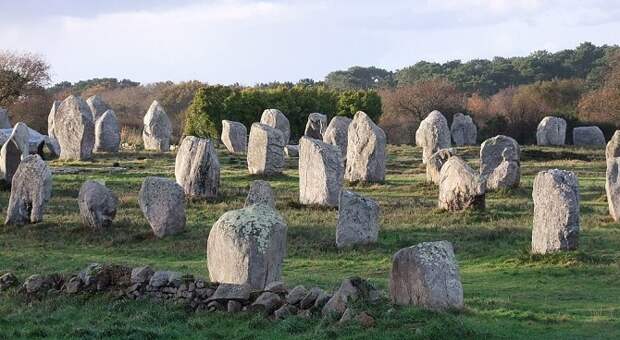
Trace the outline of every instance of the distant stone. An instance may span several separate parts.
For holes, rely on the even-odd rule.
[[[475,145],[477,137],[477,128],[470,116],[461,113],[457,113],[453,115],[453,121],[451,127],[451,133],[453,142],[458,146],[469,145]]]
[[[502,135],[497,136],[486,140],[482,144],[480,150],[480,172],[482,176],[488,178],[499,165],[506,161],[520,163],[520,148],[517,142],[513,138]]]
[[[54,129],[56,113],[62,102],[58,100],[55,100],[48,115],[48,136],[51,138],[56,139],[56,137]]]
[[[183,140],[177,154],[175,164],[175,175],[177,183],[182,187],[187,197],[192,198],[202,198],[213,199],[217,197],[220,183],[220,164],[213,143],[210,139],[205,139],[192,136],[187,136]]]
[[[243,302],[247,302],[250,298],[252,288],[250,285],[244,284],[220,283],[212,296],[207,300],[212,301],[224,301],[233,300]]]
[[[149,108],[143,120],[144,125],[143,132],[143,141],[145,150],[152,150],[162,152],[169,151],[170,147],[170,140],[172,132],[172,126],[169,117],[156,99]]]
[[[247,284],[256,289],[262,289],[271,282],[281,280],[282,265],[286,252],[286,242],[287,226],[282,218],[275,209],[263,204],[256,204],[242,209],[229,211],[222,215],[214,224],[210,231],[207,243],[207,264],[211,281],[217,282],[239,284]]]
[[[578,180],[573,172],[555,169],[539,172],[534,181],[532,194],[534,206],[534,214],[532,234],[532,252],[542,254],[560,251],[573,250],[577,248],[580,228],[579,187]]]
[[[97,121],[105,112],[111,109],[103,100],[99,95],[93,95],[86,100],[86,102],[92,113],[93,121]]]
[[[452,156],[456,155],[455,149],[451,148],[446,149],[441,149],[436,152],[430,156],[426,164],[426,178],[427,182],[431,182],[435,184],[439,184],[439,175],[444,163]]]
[[[398,305],[416,305],[426,309],[437,311],[442,311],[450,309],[463,309],[463,289],[460,279],[459,269],[454,254],[452,244],[446,240],[437,242],[424,242],[414,246],[401,249],[394,255],[389,285],[391,301]]]
[[[378,222],[380,209],[376,201],[347,190],[342,190],[339,197],[339,201],[338,220],[336,232],[336,244],[338,248],[375,243],[376,243],[378,238],[379,224]]]
[[[264,292],[259,295],[257,299],[248,307],[251,312],[256,312],[261,313],[266,316],[270,315],[277,309],[282,305],[282,298],[277,294],[270,292]]]
[[[344,279],[343,281],[338,289],[322,308],[322,316],[335,316],[338,318],[342,317],[347,308],[349,303],[354,303],[360,301],[360,300],[367,303],[375,303],[377,292],[375,288],[365,280],[358,277]]]
[[[607,143],[605,155],[607,160],[612,159],[610,158],[620,157],[620,130],[616,130],[613,135],[609,142]]]
[[[305,205],[334,206],[338,205],[338,201],[342,185],[344,169],[340,157],[340,151],[337,146],[325,143],[320,140],[307,137],[302,137],[300,141],[299,174],[299,197],[300,203]]]
[[[98,118],[95,123],[95,141],[94,152],[118,152],[121,140],[120,130],[117,118],[113,110],[108,110]]]
[[[560,146],[565,144],[567,122],[564,119],[559,117],[547,116],[542,119],[538,125],[536,135],[537,141],[537,145],[546,146]]]
[[[299,285],[295,287],[287,294],[286,301],[288,304],[295,305],[301,302],[302,299],[308,294],[308,290],[302,285]]]
[[[358,111],[355,115],[353,120],[349,126],[347,148],[347,159],[346,164],[345,179],[351,182],[380,182],[385,180],[386,154],[385,150],[386,144],[386,136],[383,130],[379,127],[362,111]]]
[[[281,174],[284,167],[284,146],[282,132],[265,124],[258,123],[254,123],[251,128],[249,138],[247,157],[247,162],[249,174],[274,175]]]
[[[37,155],[30,155],[22,159],[13,177],[11,191],[5,224],[18,225],[41,222],[45,206],[51,196],[52,186],[52,174],[45,162]]]
[[[10,136],[4,143],[0,149],[0,177],[7,186],[11,186],[13,177],[20,163],[22,158],[28,156],[29,152],[29,146],[28,142],[29,138],[29,133],[28,128],[25,124],[20,122],[14,127]]]
[[[242,123],[233,121],[226,120],[222,120],[222,131],[221,140],[222,142],[230,153],[242,154],[247,152],[247,128]]]
[[[434,110],[423,120],[421,122],[419,127],[416,132],[415,139],[417,146],[422,147],[423,151],[423,156],[422,158],[424,165],[433,153],[440,149],[450,148],[451,142],[451,134],[446,119],[441,112]]]
[[[95,127],[91,112],[87,104],[79,97],[71,95],[62,102],[58,108],[54,117],[54,123],[53,132],[60,146],[60,159],[84,160],[88,160],[92,158],[92,153],[95,142]]]
[[[50,284],[48,280],[44,277],[38,274],[34,274],[29,277],[24,281],[23,286],[25,292],[29,294],[34,294],[41,293],[46,290],[50,288]]]
[[[352,121],[350,118],[342,116],[336,116],[332,118],[323,135],[323,141],[330,144],[335,145],[339,147],[341,153],[341,157],[343,164],[345,164],[347,155],[348,135],[348,130],[349,126]]]
[[[175,282],[179,280],[182,276],[182,274],[177,272],[169,271],[157,271],[152,274],[149,281],[149,285],[156,288],[162,287],[171,286],[175,285]]]
[[[82,185],[78,196],[78,203],[81,216],[84,222],[93,229],[98,230],[110,227],[116,215],[118,200],[115,194],[103,184],[95,181],[89,180]]]
[[[304,135],[307,137],[322,140],[323,136],[327,126],[327,116],[323,114],[319,113],[311,113],[308,118],[305,128]]]
[[[310,289],[306,295],[300,300],[299,304],[300,308],[305,309],[306,309],[310,308],[314,306],[318,297],[323,295],[326,292],[324,290],[318,287],[315,287]]]
[[[260,180],[252,181],[244,206],[245,207],[255,204],[264,204],[269,206],[275,209],[275,196],[270,184],[266,181]]]
[[[443,166],[440,172],[438,205],[440,209],[451,211],[457,211],[471,208],[476,209],[484,209],[485,205],[485,190],[486,192],[485,182],[464,160],[457,156],[454,156],[449,158]]]
[[[620,157],[613,157],[607,159],[606,179],[606,183],[605,187],[606,191],[608,205],[610,214],[615,221],[620,220]]]
[[[285,115],[280,111],[276,109],[267,109],[263,111],[261,118],[260,123],[271,127],[279,130],[282,134],[282,145],[286,145],[289,143],[290,135],[290,125],[289,121]]]
[[[284,148],[284,153],[285,157],[290,158],[299,156],[299,145],[286,145]]]
[[[601,129],[597,126],[587,126],[583,127],[575,127],[573,130],[573,144],[577,146],[594,146],[605,145],[605,138]]]
[[[142,184],[139,194],[138,200],[141,209],[156,236],[160,238],[170,235],[176,234],[184,230],[186,221],[185,210],[185,196],[182,187],[172,180],[160,177],[146,177]]]
[[[133,284],[145,284],[149,282],[154,274],[154,272],[152,268],[148,266],[143,266],[141,267],[137,267],[132,269],[130,281]]]
[[[12,125],[8,116],[8,110],[5,109],[0,107],[0,129],[5,129],[12,128]]]
[[[519,186],[520,180],[520,162],[513,160],[511,160],[509,155],[510,153],[506,148],[502,156],[504,160],[496,167],[486,180],[486,185],[487,191],[491,190],[515,188]]]

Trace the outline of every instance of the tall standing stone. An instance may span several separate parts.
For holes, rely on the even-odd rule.
[[[490,174],[486,179],[486,184],[487,190],[491,190],[515,188],[519,186],[520,182],[520,162],[511,158],[512,153],[508,149],[504,149],[502,156],[503,160]]]
[[[348,130],[349,126],[352,121],[350,118],[342,116],[334,116],[323,133],[323,141],[326,143],[338,146],[340,148],[341,156],[344,165],[346,161],[348,140]]]
[[[440,172],[443,165],[448,159],[456,154],[455,150],[451,148],[439,150],[432,155],[429,159],[426,164],[426,178],[427,182],[431,182],[435,184],[439,184]]]
[[[51,138],[56,139],[56,136],[54,130],[54,124],[57,111],[60,106],[60,104],[63,102],[56,100],[55,99],[48,115],[48,136]]]
[[[560,146],[565,144],[567,122],[564,119],[559,117],[547,116],[542,119],[538,125],[536,135],[537,141],[537,145],[546,146]]]
[[[451,211],[457,211],[470,208],[479,209],[484,209],[485,205],[485,190],[486,192],[485,182],[464,160],[457,156],[452,156],[443,165],[440,172],[438,205],[440,209]]]
[[[477,137],[477,128],[472,119],[469,115],[465,115],[461,113],[457,113],[453,115],[453,121],[451,127],[451,133],[453,142],[458,146],[469,145],[475,145]]]
[[[620,220],[620,157],[613,157],[607,159],[606,178],[606,184],[605,186],[609,210],[610,214],[615,221]]]
[[[161,152],[170,150],[170,140],[172,132],[172,126],[169,118],[161,105],[155,99],[144,116],[143,141],[145,150],[152,150]]]
[[[416,132],[415,139],[417,145],[423,148],[423,163],[425,164],[430,156],[438,150],[440,149],[449,148],[451,144],[451,135],[446,118],[442,114],[441,112],[434,110],[421,122],[419,127]]]
[[[384,131],[379,127],[362,111],[358,111],[355,115],[353,120],[349,126],[348,132],[347,153],[347,161],[346,166],[345,179],[351,182],[377,182],[384,181],[385,177],[386,147],[386,136]]]
[[[452,244],[447,241],[438,241],[436,242],[424,242],[414,246],[401,249],[394,255],[389,284],[391,301],[396,305],[416,305],[429,310],[440,311],[463,308],[463,289],[460,279],[459,269],[454,254]]]
[[[97,121],[105,112],[111,109],[103,100],[99,95],[93,95],[86,100],[86,102],[92,114],[93,120],[93,121]]]
[[[327,126],[327,116],[323,114],[319,113],[311,113],[308,118],[305,128],[304,135],[311,138],[322,140],[325,130]]]
[[[290,125],[289,121],[285,115],[280,111],[276,109],[267,109],[263,111],[260,122],[262,124],[264,124],[281,131],[283,140],[283,145],[288,145],[290,138]]]
[[[117,118],[113,110],[108,110],[98,118],[95,124],[95,141],[94,152],[118,152],[121,140],[120,130]]]
[[[245,207],[255,204],[265,204],[275,209],[275,196],[272,188],[269,182],[261,180],[252,181],[244,206]]]
[[[299,170],[299,199],[301,204],[309,205],[332,206],[338,205],[338,201],[343,179],[343,167],[340,157],[340,151],[337,146],[325,143],[319,140],[307,137],[302,137],[300,141]]]
[[[10,225],[22,225],[30,223],[37,223],[42,221],[43,214],[45,206],[51,196],[52,186],[52,175],[50,170],[44,161],[37,155],[29,155],[22,159],[12,180],[12,184],[11,191],[5,224]]]
[[[610,158],[620,157],[620,130],[616,130],[613,135],[609,142],[607,143],[605,155],[607,160],[612,159]]]
[[[371,199],[350,191],[342,190],[339,197],[338,221],[336,232],[336,244],[338,248],[360,245],[376,243],[378,238],[380,209],[378,203]]]
[[[286,253],[287,225],[276,210],[264,204],[255,204],[239,210],[228,211],[219,218],[210,230],[207,243],[207,264],[211,281],[216,282],[235,284],[246,284],[255,289],[262,290],[268,284],[281,279],[282,266]]]
[[[86,160],[91,159],[95,141],[95,127],[91,112],[87,105],[82,98],[72,95],[62,102],[58,108],[54,117],[54,123],[53,132],[60,146],[60,159]]]
[[[29,155],[29,128],[23,123],[20,122],[15,125],[9,138],[2,146],[0,150],[0,178],[9,186],[11,185],[13,177],[22,159]]]
[[[81,216],[85,224],[86,224],[96,231],[110,227],[116,215],[117,209],[118,199],[114,193],[103,184],[95,181],[90,180],[83,183],[80,189],[78,197],[78,204]]]
[[[490,177],[495,170],[504,162],[513,162],[520,163],[520,148],[517,142],[513,138],[502,135],[497,136],[486,140],[482,143],[480,150],[480,172],[482,176],[486,178]]]
[[[175,174],[177,183],[182,187],[187,197],[194,198],[205,198],[212,199],[217,197],[220,183],[220,166],[216,151],[211,140],[191,136],[187,136],[183,140],[177,152],[175,167]]]
[[[255,174],[274,175],[282,173],[284,166],[284,148],[282,132],[265,124],[255,123],[251,127],[249,137],[247,160],[248,169],[250,174]]]
[[[176,234],[184,230],[186,221],[185,208],[185,196],[182,187],[178,185],[175,181],[165,178],[157,177],[146,177],[141,187],[138,200],[141,209],[156,236],[160,238],[169,235]]]
[[[605,145],[605,138],[603,133],[601,129],[597,126],[586,126],[584,127],[577,127],[573,129],[573,144],[576,146],[596,146]]]
[[[222,120],[222,131],[221,140],[229,152],[234,153],[247,153],[247,129],[243,123],[226,120]]]
[[[5,108],[0,107],[0,129],[8,129],[12,127],[12,125],[8,116],[8,110],[4,109]]]
[[[572,250],[577,248],[580,228],[580,203],[578,179],[573,172],[553,169],[539,172],[534,181],[532,194],[534,205],[534,213],[532,235],[532,253],[543,254],[566,250]]]

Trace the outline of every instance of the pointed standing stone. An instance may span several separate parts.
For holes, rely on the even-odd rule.
[[[9,138],[2,146],[0,150],[0,178],[9,186],[11,187],[12,179],[22,159],[29,155],[29,128],[23,123],[20,122],[15,125]]]
[[[41,159],[39,155],[28,155],[20,163],[14,176],[13,175],[11,191],[5,224],[10,225],[23,225],[29,223],[37,223],[42,221],[43,214],[45,206],[51,196],[52,186],[52,175],[46,163]]]
[[[323,142],[338,146],[340,149],[342,161],[344,165],[346,162],[348,139],[348,130],[349,126],[352,121],[350,118],[342,116],[336,116],[332,118],[323,135]]]
[[[323,142],[319,140],[307,137],[302,137],[300,141],[299,170],[299,199],[301,204],[309,205],[330,206],[337,206],[343,179],[343,168],[340,157],[340,151],[337,146],[331,145]]]
[[[470,208],[477,209],[485,209],[485,190],[486,192],[485,182],[464,160],[457,156],[452,156],[443,165],[440,172],[438,205],[440,209],[451,211],[458,211]]]
[[[245,126],[241,123],[227,120],[222,120],[222,132],[221,139],[222,143],[226,146],[227,150],[232,153],[247,153],[247,130]]]
[[[348,129],[347,156],[345,178],[350,182],[380,182],[385,180],[386,144],[386,136],[383,130],[378,126],[362,111],[358,111],[355,115]]]
[[[288,145],[290,138],[290,124],[288,118],[280,111],[276,109],[267,109],[263,111],[260,122],[262,124],[264,124],[281,131],[283,140],[282,141],[283,145]]]
[[[493,190],[502,187],[506,188],[511,187],[518,187],[520,179],[520,148],[517,142],[513,138],[502,135],[497,136],[486,140],[482,143],[480,150],[480,175],[486,179],[490,179],[487,188]]]
[[[56,139],[54,128],[55,117],[58,109],[60,105],[62,102],[58,100],[55,100],[48,115],[48,136],[51,138]]]
[[[470,145],[475,145],[477,137],[477,128],[470,116],[461,113],[457,113],[453,115],[453,121],[451,127],[451,131],[452,139],[457,146]]]
[[[97,121],[105,112],[111,109],[102,99],[99,95],[93,95],[86,100],[86,102],[89,107],[92,114],[93,120],[93,121]]]
[[[220,183],[220,166],[216,151],[211,140],[191,136],[187,136],[183,140],[177,152],[175,167],[175,174],[177,182],[184,190],[187,197],[194,198],[205,198],[212,199],[217,197]]]
[[[171,123],[166,113],[161,105],[155,99],[152,103],[144,117],[143,141],[145,150],[151,150],[163,152],[170,150],[170,140],[172,132],[172,128]]]
[[[304,135],[311,138],[322,140],[325,130],[327,126],[327,116],[323,114],[319,113],[311,113],[308,118],[305,128]]]
[[[274,175],[282,173],[284,166],[284,148],[282,132],[265,124],[258,123],[254,123],[251,127],[249,138],[247,157],[247,161],[248,169],[250,174],[255,174]]]
[[[441,149],[449,148],[451,144],[451,134],[446,119],[441,112],[434,110],[423,120],[421,122],[419,127],[416,132],[415,137],[416,145],[423,148],[423,155],[422,160],[425,165],[429,157],[438,150]]]
[[[560,146],[565,144],[567,122],[565,120],[559,117],[547,116],[542,119],[537,128],[536,136],[537,140],[537,145],[546,146],[544,145]]]
[[[95,131],[94,123],[91,112],[86,103],[79,97],[71,95],[62,102],[58,108],[54,117],[54,124],[53,131],[57,140],[60,145],[60,159],[86,160],[91,159],[95,141]]]
[[[120,131],[117,118],[113,110],[108,110],[98,118],[95,124],[95,141],[94,152],[118,152],[121,140]]]
[[[177,234],[184,230],[186,221],[185,208],[185,196],[182,187],[172,180],[160,177],[146,177],[141,187],[138,199],[140,207],[152,229],[155,235],[160,238],[169,235]]]

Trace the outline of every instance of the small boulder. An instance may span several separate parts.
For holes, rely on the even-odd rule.
[[[546,146],[560,146],[565,144],[567,123],[564,119],[559,117],[547,116],[542,119],[538,125],[536,135],[537,145]]]
[[[438,150],[441,149],[449,148],[451,144],[451,133],[446,119],[441,112],[434,110],[423,120],[421,122],[419,127],[416,132],[415,137],[416,145],[423,148],[423,153],[422,159],[424,164],[428,161],[429,157]]]
[[[601,129],[597,126],[586,126],[584,127],[575,127],[573,130],[573,144],[576,146],[596,146],[605,145],[605,138],[603,133]]]
[[[369,303],[375,303],[376,301],[377,291],[369,282],[358,277],[344,279],[343,281],[338,289],[322,308],[322,316],[328,316],[332,315],[340,319],[347,308],[349,303],[353,303],[359,301],[363,301]]]
[[[141,186],[138,199],[140,207],[152,229],[155,235],[160,238],[165,236],[176,234],[184,230],[186,221],[185,210],[185,196],[182,187],[172,180],[166,178],[156,177],[146,177]]]
[[[318,287],[313,287],[315,288],[311,288],[301,301],[299,303],[300,308],[305,309],[306,309],[310,308],[314,306],[316,302],[318,297],[323,295],[326,292],[324,290]]]
[[[426,164],[426,178],[427,182],[431,182],[435,184],[439,184],[439,175],[444,163],[452,156],[456,155],[455,149],[451,148],[446,149],[441,149],[436,152],[430,156]]]
[[[13,177],[11,191],[5,224],[20,225],[31,223],[37,223],[42,221],[43,214],[45,206],[51,196],[52,188],[52,174],[46,163],[41,159],[39,155],[30,155],[22,159]]]
[[[85,160],[91,159],[95,141],[95,126],[92,114],[88,106],[81,97],[71,95],[60,104],[54,116],[54,124],[53,131],[56,139],[60,146],[60,159]]]
[[[269,206],[275,209],[275,196],[271,186],[268,181],[260,180],[252,181],[244,206],[245,208],[254,204],[264,204]]]
[[[169,118],[161,105],[157,100],[153,101],[144,117],[143,122],[144,126],[143,131],[143,141],[145,150],[152,150],[161,152],[170,151],[170,140],[172,132],[172,126]]]
[[[475,145],[477,137],[477,128],[470,116],[461,113],[457,113],[453,115],[453,121],[451,127],[451,131],[452,139],[456,146],[471,145]]]
[[[311,113],[308,118],[305,128],[304,135],[310,138],[322,140],[325,130],[327,126],[327,116],[323,114],[319,113]]]
[[[501,189],[515,188],[519,186],[520,180],[520,164],[518,161],[510,160],[510,158],[507,154],[507,150],[504,150],[503,158],[504,159],[490,174],[486,180],[486,185],[487,191]]]
[[[247,157],[247,165],[250,174],[274,175],[281,174],[284,168],[284,146],[282,132],[265,124],[258,123],[254,123],[251,128],[249,138]]]
[[[286,145],[289,143],[290,135],[290,125],[289,121],[285,115],[279,110],[275,109],[267,109],[263,111],[261,118],[260,123],[269,126],[278,130],[283,134],[280,136],[282,145]]]
[[[320,140],[307,137],[302,137],[300,141],[299,174],[299,200],[301,204],[306,205],[331,206],[332,207],[337,205],[342,185],[344,169],[340,157],[340,152],[337,146],[325,143]]]
[[[130,281],[133,284],[145,284],[149,282],[154,274],[154,273],[153,269],[149,266],[143,266],[141,267],[137,267],[132,269]]]
[[[348,133],[345,179],[350,182],[379,182],[384,181],[385,177],[386,159],[386,136],[383,130],[373,122],[367,114],[359,110],[355,115],[353,120],[349,126]]]
[[[444,164],[440,172],[438,205],[440,209],[451,211],[457,211],[470,208],[479,209],[484,209],[485,205],[485,182],[467,163],[457,156],[453,156]]]
[[[226,120],[222,120],[222,131],[221,140],[222,142],[230,153],[242,154],[247,152],[247,128],[242,123],[233,121]]]
[[[336,232],[336,244],[338,248],[375,243],[376,243],[378,238],[379,224],[378,222],[380,209],[376,201],[347,190],[342,190],[339,197],[338,222]]]
[[[240,284],[220,283],[215,291],[208,301],[225,301],[232,300],[239,301],[243,303],[248,302],[250,298],[252,291],[252,287],[246,284]]]
[[[299,285],[295,287],[287,294],[286,301],[289,304],[294,305],[298,304],[308,293],[308,291],[303,285]]]
[[[95,139],[94,152],[110,152],[115,153],[119,151],[121,139],[120,130],[117,118],[113,110],[107,110],[95,121]]]
[[[277,309],[281,306],[283,302],[281,297],[277,294],[270,292],[264,292],[247,308],[252,312],[256,312],[261,313],[266,316],[270,315]]]
[[[502,162],[508,161],[520,163],[520,148],[517,142],[513,138],[502,135],[497,136],[486,140],[482,144],[480,150],[480,173],[483,177],[488,178]]]
[[[332,118],[323,135],[323,142],[330,144],[335,145],[339,147],[343,164],[345,164],[347,155],[348,135],[348,128],[352,121],[350,118],[342,116],[336,116]]]
[[[189,198],[202,198],[213,199],[217,197],[220,183],[220,164],[213,144],[210,139],[205,139],[192,136],[187,136],[183,140],[177,154],[175,164],[175,175],[177,183],[183,188],[185,195]]]
[[[100,230],[110,227],[116,215],[118,200],[115,194],[103,184],[90,180],[83,183],[80,189],[78,197],[78,203],[81,217],[85,224],[96,230]]]
[[[299,310],[298,308],[292,305],[285,304],[274,312],[274,318],[277,320],[282,320],[297,314]]]

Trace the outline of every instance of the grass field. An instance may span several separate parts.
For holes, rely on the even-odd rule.
[[[366,278],[382,289],[386,290],[392,256],[397,250],[423,241],[448,240],[454,244],[463,282],[466,310],[458,314],[439,314],[412,308],[393,308],[388,303],[367,307],[378,323],[373,329],[363,329],[355,324],[338,325],[319,319],[291,318],[277,323],[250,314],[190,313],[181,306],[121,300],[108,296],[54,296],[31,304],[13,290],[0,295],[0,339],[47,337],[164,339],[177,338],[243,339],[322,338],[370,339],[447,338],[620,338],[620,225],[609,218],[604,187],[604,150],[523,147],[521,189],[487,194],[487,209],[482,212],[447,213],[436,209],[437,188],[426,183],[420,148],[390,146],[386,183],[354,186],[353,190],[377,199],[382,209],[379,243],[374,246],[343,250],[334,247],[337,210],[302,207],[298,203],[297,161],[289,160],[285,175],[269,179],[276,192],[278,209],[288,222],[288,250],[283,276],[289,287],[301,283],[332,290],[347,276],[356,275]],[[49,162],[52,167],[83,167],[78,174],[54,174],[53,194],[42,223],[20,227],[0,227],[0,274],[10,270],[22,280],[33,273],[76,272],[93,262],[106,262],[136,266],[148,264],[157,269],[177,270],[207,277],[205,247],[210,226],[222,213],[242,206],[252,177],[247,174],[244,157],[231,156],[218,149],[222,166],[221,197],[217,202],[189,202],[187,209],[188,222],[185,233],[160,240],[154,237],[138,206],[137,196],[143,177],[151,175],[174,177],[174,155],[141,152],[98,156],[95,162]],[[529,254],[533,205],[531,198],[532,181],[537,172],[549,168],[571,169],[579,176],[581,196],[581,236],[579,251],[549,256],[533,256]],[[77,198],[80,185],[86,179],[102,179],[120,197],[120,206],[113,228],[102,233],[93,232],[80,222]],[[458,148],[458,153],[478,169],[478,148]],[[9,192],[0,192],[0,217],[4,221]],[[128,170],[113,173],[108,169],[115,161]]]

